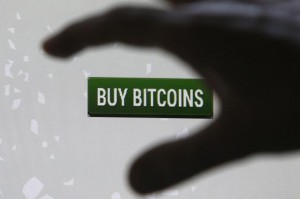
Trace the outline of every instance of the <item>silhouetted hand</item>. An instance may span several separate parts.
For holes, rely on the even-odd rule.
[[[300,53],[300,1],[291,0],[262,2],[239,1],[213,1],[191,2],[187,4],[179,4],[184,0],[173,0],[177,5],[176,10],[163,10],[141,7],[121,7],[100,15],[81,21],[70,26],[46,42],[43,47],[49,54],[60,57],[68,57],[87,47],[102,45],[117,41],[132,45],[144,47],[159,47],[176,55],[189,64],[206,78],[208,83],[220,97],[222,104],[221,116],[210,126],[201,132],[186,139],[165,143],[147,152],[137,159],[130,170],[129,179],[132,186],[138,193],[147,193],[163,189],[213,167],[256,153],[265,152],[281,152],[300,149],[299,121],[300,107],[299,81]]]

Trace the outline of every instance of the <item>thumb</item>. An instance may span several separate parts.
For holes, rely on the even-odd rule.
[[[208,169],[230,161],[236,160],[249,154],[254,151],[251,145],[251,140],[246,136],[251,134],[242,129],[243,124],[237,126],[238,122],[222,117],[216,122],[201,133],[195,135],[180,141],[175,141],[163,144],[145,153],[135,161],[130,169],[129,176],[129,181],[134,190],[141,194],[145,194],[161,190],[190,178],[192,176]]]

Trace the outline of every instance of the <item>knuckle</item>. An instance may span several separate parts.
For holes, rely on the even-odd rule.
[[[163,14],[164,16],[165,11],[161,10],[157,10],[152,8],[140,7],[125,6],[121,6],[112,10],[108,13],[109,18],[114,21],[119,22],[131,24],[130,23],[157,23],[161,21]]]
[[[140,17],[142,14],[142,12],[137,8],[125,6],[123,6],[114,9],[110,11],[109,11],[108,15],[111,19],[120,20],[125,20],[129,18],[131,18]]]

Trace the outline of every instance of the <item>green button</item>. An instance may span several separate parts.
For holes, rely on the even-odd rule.
[[[213,95],[211,90],[205,85],[204,80],[198,79],[149,78],[113,78],[91,77],[88,80],[88,115],[92,117],[144,117],[191,118],[209,118],[213,116]]]

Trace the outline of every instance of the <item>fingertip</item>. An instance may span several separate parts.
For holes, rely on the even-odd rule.
[[[53,37],[44,41],[42,45],[43,50],[48,54],[55,57],[66,58],[70,56],[71,54],[67,48],[63,45],[61,45],[61,42],[59,42],[58,38]]]
[[[145,194],[148,192],[146,192],[144,187],[142,183],[143,183],[142,180],[141,173],[138,165],[136,161],[131,167],[129,170],[128,179],[130,185],[133,190],[139,194]]]
[[[130,186],[134,189],[133,190],[139,194],[143,195],[156,191],[154,187],[155,182],[157,182],[157,179],[155,179],[155,174],[153,174],[153,169],[152,172],[144,158],[139,158],[138,160],[134,162],[130,169],[128,178]]]
[[[147,152],[137,159],[132,165],[129,171],[128,179],[131,187],[138,193],[143,195],[155,192],[160,191],[168,187],[173,185],[174,183],[178,182],[177,175],[179,173],[174,173],[171,167],[172,160],[168,157],[171,151],[167,150],[170,147],[165,147],[168,145],[163,145],[153,149]]]
[[[46,40],[42,43],[42,47],[45,52],[49,54],[51,54],[53,50],[53,48],[52,43],[53,43],[51,38],[50,38]]]

